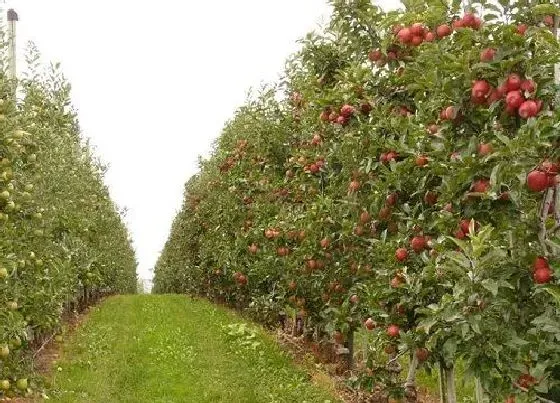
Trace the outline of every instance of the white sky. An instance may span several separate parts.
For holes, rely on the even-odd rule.
[[[162,0],[151,2],[140,0],[8,0],[7,4],[19,13],[18,44],[22,50],[27,40],[34,40],[46,61],[60,61],[65,74],[73,86],[72,100],[78,111],[83,133],[93,141],[98,154],[110,167],[106,180],[114,200],[129,209],[127,219],[137,253],[140,278],[152,278],[151,270],[164,244],[173,218],[181,204],[184,182],[197,171],[198,156],[207,154],[225,122],[244,101],[249,88],[276,79],[283,69],[285,59],[298,48],[296,40],[328,19],[329,11],[325,0],[228,0],[198,1]],[[382,5],[394,6],[398,0],[381,0]]]

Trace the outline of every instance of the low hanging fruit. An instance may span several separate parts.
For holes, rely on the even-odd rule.
[[[496,54],[496,50],[492,48],[485,48],[487,49],[483,49],[480,54],[480,61],[483,62],[492,62]]]
[[[553,274],[551,269],[549,268],[542,268],[537,270],[533,273],[533,277],[536,284],[546,284],[551,282]]]
[[[425,348],[418,348],[417,350],[416,348],[415,354],[417,358],[420,363],[424,362],[428,359],[429,355],[429,351]]]
[[[441,24],[443,25],[439,25],[436,29],[436,34],[441,38],[443,38],[452,34],[452,30],[450,26],[445,24]]]
[[[527,187],[533,192],[542,192],[548,187],[549,183],[548,175],[546,173],[539,170],[532,170],[527,176]]]
[[[394,338],[398,337],[400,333],[400,329],[398,325],[394,324],[392,324],[388,326],[387,331],[387,335],[392,338]]]
[[[535,260],[533,264],[533,278],[536,284],[546,284],[551,282],[553,277],[553,272],[549,264],[548,259],[542,256],[538,256]]]
[[[395,253],[395,256],[397,260],[401,262],[407,259],[408,255],[408,251],[404,248],[398,248]]]
[[[426,247],[427,246],[425,237],[421,236],[415,236],[411,241],[411,246],[414,251],[418,253],[422,252]]]
[[[538,105],[536,101],[532,100],[525,100],[520,106],[518,112],[519,116],[524,119],[527,119],[531,117],[535,117],[538,113]]]

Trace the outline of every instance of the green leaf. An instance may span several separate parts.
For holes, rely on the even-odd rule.
[[[495,281],[490,279],[486,279],[481,282],[481,284],[486,290],[490,291],[493,296],[496,296],[498,293],[499,288],[499,284]]]
[[[553,296],[557,304],[560,306],[560,285],[548,284],[541,287],[541,288],[548,292],[551,296]]]

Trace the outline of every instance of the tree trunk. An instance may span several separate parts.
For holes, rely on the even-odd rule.
[[[445,372],[446,395],[446,403],[457,403],[456,396],[455,382],[454,375],[454,368],[453,366],[450,368],[445,368],[444,372]]]
[[[417,392],[415,382],[416,374],[418,366],[418,359],[416,354],[412,353],[412,355],[406,381],[404,386],[406,402],[413,403],[417,402]]]
[[[485,393],[481,383],[479,379],[477,377],[475,380],[475,392],[476,402],[479,403],[484,403],[485,401]]]
[[[286,321],[287,317],[285,312],[283,311],[281,311],[278,316],[278,320],[280,324],[282,331],[285,331],[286,325]]]
[[[439,391],[440,397],[440,403],[445,403],[447,402],[446,389],[445,381],[444,364],[440,361],[439,365],[438,376]]]
[[[353,368],[354,362],[353,358],[354,356],[354,331],[349,329],[344,346],[347,350],[348,348],[348,353],[345,358],[346,362],[346,367],[349,371]]]

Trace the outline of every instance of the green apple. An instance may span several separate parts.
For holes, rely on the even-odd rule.
[[[28,134],[25,131],[21,130],[16,130],[14,133],[14,138],[19,139],[23,138],[25,134]]]
[[[17,389],[22,390],[22,391],[27,389],[28,387],[28,381],[26,378],[22,378],[17,380],[16,385]]]
[[[10,351],[8,345],[2,345],[4,346],[0,346],[0,358],[7,358],[10,353]]]
[[[0,389],[5,391],[10,389],[10,381],[5,379],[0,381]]]

